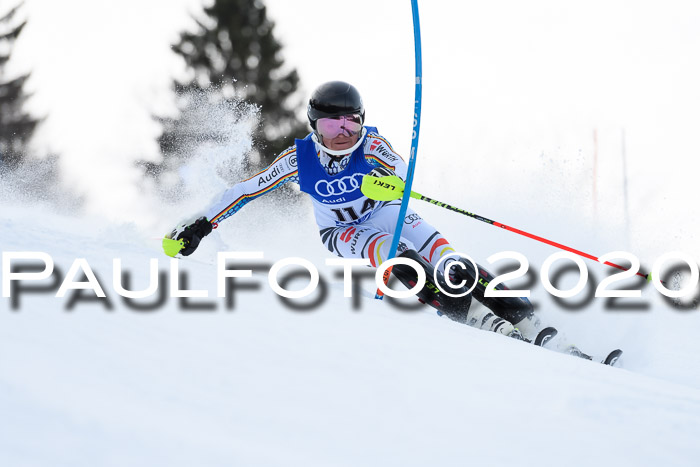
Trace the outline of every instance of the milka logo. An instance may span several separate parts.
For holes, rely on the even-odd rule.
[[[315,190],[317,194],[323,197],[327,197],[336,196],[352,192],[360,188],[364,173],[355,173],[355,174],[337,179],[327,180],[319,180],[315,185]]]

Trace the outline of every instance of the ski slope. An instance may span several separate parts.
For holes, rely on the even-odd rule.
[[[189,299],[186,305],[174,297],[148,311],[131,310],[116,293],[112,283],[112,261],[117,257],[132,276],[133,290],[147,287],[149,258],[158,258],[158,269],[168,276],[170,264],[149,229],[59,214],[45,208],[3,205],[0,226],[3,252],[40,251],[50,254],[62,279],[76,258],[85,258],[106,293],[111,308],[87,289],[56,298],[56,277],[35,283],[53,289],[45,292],[21,291],[16,308],[8,298],[0,298],[0,466],[292,466],[635,465],[698,465],[700,422],[700,342],[696,339],[697,312],[678,313],[646,293],[653,310],[629,315],[605,312],[595,303],[576,315],[549,307],[538,288],[539,311],[588,351],[599,352],[621,345],[626,351],[624,369],[612,368],[549,351],[438,318],[430,309],[407,313],[372,299],[373,284],[364,281],[358,310],[343,295],[343,284],[324,263],[326,256],[308,219],[294,219],[294,212],[276,219],[276,228],[254,208],[220,229],[192,257],[178,262],[191,290],[207,290],[209,298]],[[329,287],[322,304],[300,312],[283,305],[267,283],[266,270],[241,281],[259,288],[236,290],[233,309],[216,297],[216,251],[264,251],[267,263],[294,255],[312,260]],[[302,288],[305,280],[287,286]],[[74,293],[81,297],[69,307]]]

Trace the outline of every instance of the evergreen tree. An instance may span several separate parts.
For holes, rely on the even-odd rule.
[[[10,79],[5,79],[5,66],[10,58],[12,46],[26,24],[26,21],[13,25],[13,18],[22,4],[11,9],[8,13],[0,17],[0,169],[4,170],[16,168],[24,158],[27,144],[38,122],[23,111],[23,105],[29,96],[23,92],[24,85],[30,74],[28,74]]]
[[[203,9],[206,17],[197,21],[198,31],[194,33],[183,32],[173,50],[183,58],[194,77],[188,83],[175,82],[175,89],[179,97],[180,117],[173,119],[159,119],[165,128],[158,142],[166,161],[159,166],[167,165],[170,158],[186,158],[188,149],[201,142],[218,140],[222,135],[196,124],[198,109],[204,96],[218,106],[241,107],[241,101],[259,106],[261,123],[254,134],[255,149],[260,163],[265,165],[272,161],[277,153],[293,144],[293,137],[305,132],[305,123],[297,118],[299,103],[295,106],[293,100],[299,81],[296,69],[284,70],[280,43],[273,37],[274,24],[268,17],[262,0],[214,0],[212,5]],[[148,163],[149,170],[159,172],[159,167]]]

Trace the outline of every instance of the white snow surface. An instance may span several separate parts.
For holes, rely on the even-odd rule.
[[[429,307],[417,312],[400,311],[372,298],[373,283],[363,282],[359,310],[343,294],[343,283],[323,261],[330,256],[320,243],[310,216],[249,207],[206,239],[194,256],[176,262],[189,279],[188,288],[208,291],[209,298],[188,300],[214,308],[194,311],[173,297],[149,312],[128,308],[113,286],[112,259],[120,257],[136,291],[148,285],[148,260],[153,257],[169,279],[170,260],[160,252],[159,231],[55,213],[44,207],[3,205],[0,220],[2,252],[40,251],[50,254],[59,273],[37,285],[63,279],[76,258],[86,258],[110,301],[78,300],[69,308],[73,289],[63,298],[55,297],[58,282],[47,293],[20,291],[17,307],[9,298],[0,298],[0,466],[373,466],[554,465],[583,466],[696,465],[700,456],[700,346],[697,311],[675,311],[647,287],[642,298],[652,305],[644,312],[610,312],[596,301],[576,313],[554,307],[541,285],[531,288],[539,313],[583,348],[598,355],[619,346],[625,350],[624,368],[613,368],[546,350],[437,317]],[[259,285],[257,290],[236,290],[233,310],[217,297],[216,252],[263,250],[268,264],[291,255],[311,260],[330,287],[322,304],[304,312],[286,308],[268,285],[266,270],[240,282]],[[490,238],[485,244],[453,239],[486,256],[502,250],[505,233],[455,218],[456,214],[419,206],[430,221],[454,231],[464,229],[475,239]],[[554,251],[525,240],[508,248],[532,253],[532,269]],[[558,232],[576,244],[587,234],[566,229]],[[79,297],[94,297],[92,290],[82,290]],[[601,265],[589,264],[602,278]],[[169,294],[167,281],[158,285]],[[301,289],[305,281],[288,285]]]

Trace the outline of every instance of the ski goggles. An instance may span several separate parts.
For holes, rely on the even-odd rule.
[[[362,119],[360,114],[351,114],[342,116],[325,118],[321,118],[316,121],[316,130],[319,135],[324,138],[331,139],[341,135],[350,137],[358,134],[362,128]]]

